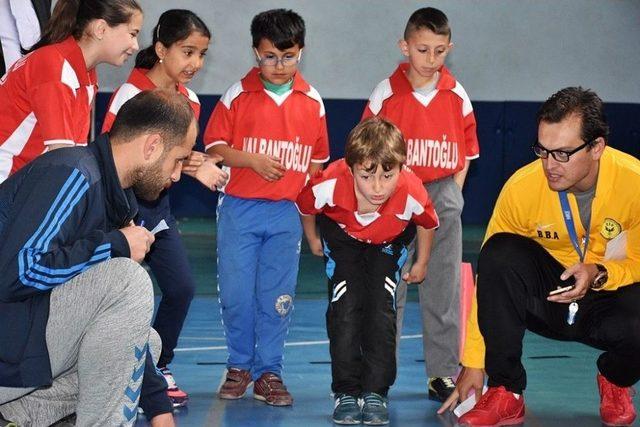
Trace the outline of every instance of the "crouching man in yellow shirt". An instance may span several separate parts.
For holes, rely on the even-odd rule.
[[[451,408],[473,389],[479,399],[474,408],[460,418],[459,424],[471,426],[508,425],[522,423],[525,412],[523,392],[526,386],[526,373],[521,362],[523,336],[526,329],[549,338],[579,342],[605,351],[597,360],[601,420],[608,425],[630,425],[635,418],[631,387],[640,377],[640,161],[606,145],[609,129],[604,117],[602,101],[594,92],[577,87],[570,87],[557,92],[544,103],[538,114],[538,140],[532,147],[539,159],[517,171],[504,186],[493,212],[478,261],[477,296],[469,319],[468,334],[462,359],[464,368],[457,383],[457,390],[440,408],[439,413]],[[485,372],[488,377],[488,391],[480,398]]]

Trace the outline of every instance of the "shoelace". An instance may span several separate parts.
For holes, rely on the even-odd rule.
[[[336,402],[336,407],[339,405],[358,405],[358,403],[354,396],[347,395],[343,395],[338,398]]]
[[[368,395],[364,397],[364,404],[372,406],[384,406],[384,402],[382,398],[378,395],[372,394],[373,395]]]

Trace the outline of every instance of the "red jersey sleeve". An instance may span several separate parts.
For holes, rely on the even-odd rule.
[[[469,160],[479,157],[479,145],[477,137],[476,121],[471,101],[463,86],[460,83],[456,82],[456,86],[453,88],[453,92],[457,94],[461,99],[462,106],[461,104],[464,130],[465,152],[466,159]]]
[[[28,95],[32,102],[33,112],[39,125],[44,145],[59,144],[67,144],[72,146],[81,141],[77,141],[77,137],[74,133],[74,129],[79,128],[75,122],[76,120],[85,120],[89,123],[90,117],[75,117],[75,95],[71,88],[62,82],[51,81],[40,84],[28,89]]]
[[[464,129],[466,154],[466,158],[470,160],[479,157],[479,144],[477,136],[477,127],[474,113],[472,111],[463,119],[464,125]]]
[[[322,114],[322,117],[320,117],[320,134],[318,139],[314,145],[311,161],[314,163],[324,163],[328,161],[330,157],[329,144],[327,125],[326,118],[326,114]]]
[[[409,207],[412,211],[411,221],[427,229],[433,229],[439,227],[439,220],[427,191],[418,177],[411,172],[407,171],[408,197],[413,200],[406,205],[414,204],[414,207]]]
[[[205,149],[208,149],[216,145],[223,143],[229,145],[231,144],[233,132],[233,111],[229,108],[221,101],[219,101],[210,117],[205,130],[203,138]]]

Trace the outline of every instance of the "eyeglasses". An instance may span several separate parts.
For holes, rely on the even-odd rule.
[[[532,148],[536,156],[542,159],[546,159],[549,157],[550,153],[554,159],[559,162],[564,163],[568,162],[570,160],[570,156],[590,145],[594,141],[590,141],[583,144],[570,151],[558,150],[549,150],[541,146],[539,142],[533,142]]]
[[[286,54],[281,58],[279,58],[275,55],[269,54],[264,57],[260,57],[256,49],[254,49],[257,60],[260,66],[271,66],[275,67],[279,63],[284,67],[288,67],[297,65],[300,61],[302,52],[301,50],[297,56],[292,54]]]

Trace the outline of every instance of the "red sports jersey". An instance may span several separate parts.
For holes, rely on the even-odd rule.
[[[47,145],[55,144],[82,145],[86,144],[90,128],[90,108],[97,89],[97,77],[95,69],[87,70],[84,57],[77,42],[72,36],[61,42],[43,47],[18,60],[0,82],[0,182],[42,153],[46,151]]]
[[[340,225],[347,234],[358,240],[374,244],[382,244],[392,241],[405,230],[410,221],[427,229],[438,228],[439,221],[426,190],[417,176],[406,168],[401,169],[396,188],[393,194],[376,212],[365,214],[357,213],[357,202],[354,186],[354,178],[351,170],[344,160],[340,159],[334,162],[325,170],[311,178],[295,201],[301,214],[310,215],[322,213]]]
[[[260,78],[258,68],[254,68],[239,82],[229,88],[216,106],[210,118],[204,134],[204,141],[207,149],[218,144],[226,144],[235,149],[253,153],[261,153],[278,157],[286,170],[284,176],[276,182],[268,182],[250,168],[227,168],[230,175],[228,182],[221,191],[237,197],[295,201],[297,195],[305,183],[310,162],[323,163],[329,160],[328,136],[324,106],[319,93],[303,79],[300,72],[296,73],[291,91],[278,95],[266,90]]]
[[[476,131],[476,123],[470,99],[462,86],[444,66],[440,70],[441,75],[434,91],[427,97],[414,91],[405,74],[410,64],[404,63],[399,66],[390,78],[383,80],[373,91],[363,114],[363,119],[376,115],[391,120],[401,131],[407,144],[407,164],[423,182],[429,182],[452,175],[464,168],[466,160],[474,159],[479,156],[479,148]]]
[[[126,101],[132,98],[140,92],[146,90],[151,90],[157,87],[145,74],[150,70],[141,68],[134,68],[130,74],[126,82],[115,91],[110,100],[103,124],[102,128],[102,132],[108,132],[112,126],[118,111]],[[200,103],[197,94],[182,84],[177,84],[177,90],[188,99],[191,106],[198,121],[200,112]]]

